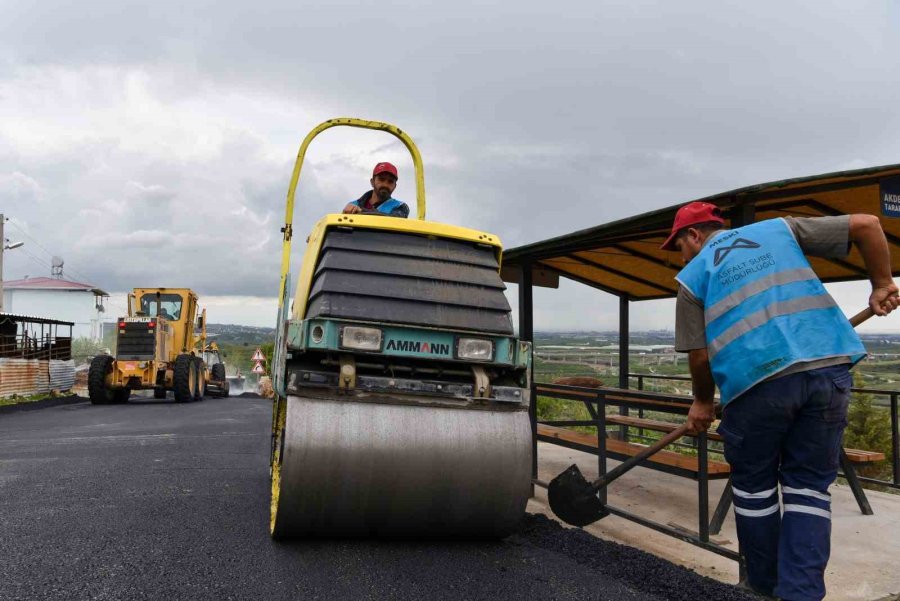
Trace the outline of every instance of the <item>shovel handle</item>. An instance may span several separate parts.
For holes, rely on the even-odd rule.
[[[656,453],[673,442],[687,434],[688,430],[687,424],[683,424],[676,429],[669,433],[653,444],[649,446],[636,455],[622,463],[603,476],[591,483],[592,490],[596,491],[606,486],[631,469],[648,457]]]
[[[867,307],[867,308],[853,316],[849,320],[852,327],[855,328],[865,321],[874,316],[874,313],[871,307]]]

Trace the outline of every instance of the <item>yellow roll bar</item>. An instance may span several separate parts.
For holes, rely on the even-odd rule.
[[[279,301],[279,314],[282,315],[283,306],[286,301],[287,280],[290,268],[290,255],[295,194],[307,148],[316,136],[327,129],[338,126],[345,126],[385,131],[397,137],[411,153],[415,169],[417,212],[417,217],[420,221],[425,219],[426,207],[423,166],[420,153],[412,139],[403,131],[397,127],[388,123],[351,118],[335,118],[324,122],[315,127],[304,139],[299,149],[291,179],[287,196],[285,219],[285,226],[280,230],[284,233],[283,241]]]

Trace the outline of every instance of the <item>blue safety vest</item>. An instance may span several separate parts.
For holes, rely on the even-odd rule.
[[[797,363],[848,355],[854,364],[865,357],[866,352],[859,337],[811,268],[788,224],[782,219],[773,219],[713,234],[701,250],[676,277],[677,281],[700,301],[704,308],[706,341],[712,372],[723,406],[760,382]]]
[[[390,198],[376,206],[373,210],[390,216],[397,209],[406,205],[402,201],[392,198]],[[350,202],[351,205],[362,206],[361,201],[371,194],[371,191],[359,199]],[[405,212],[407,214],[399,215],[394,215],[405,217],[408,215],[408,207]]]

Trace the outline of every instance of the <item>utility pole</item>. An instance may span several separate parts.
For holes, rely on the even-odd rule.
[[[6,217],[0,212],[0,312],[4,312],[3,272],[3,252],[6,245],[5,233],[4,229]]]
[[[24,242],[17,242],[12,244],[8,244],[5,235],[4,227],[6,219],[4,215],[0,212],[0,312],[4,312],[3,273],[3,254],[4,250],[14,249],[22,246]]]

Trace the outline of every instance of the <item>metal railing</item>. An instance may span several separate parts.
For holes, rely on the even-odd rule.
[[[40,336],[30,336],[26,334],[18,334],[16,335],[0,335],[0,358],[38,359],[43,360],[52,359],[67,360],[71,359],[72,342],[70,337],[60,337],[47,334]]]
[[[900,490],[900,414],[898,414],[898,398],[900,391],[860,388],[852,387],[851,393],[871,394],[877,396],[889,398],[889,405],[891,428],[891,439],[892,459],[891,463],[892,475],[891,480],[887,480],[858,476],[860,481]],[[691,381],[690,376],[680,376],[649,374],[628,373],[629,379],[637,379],[637,390],[644,390],[644,379],[650,379],[685,381]],[[643,418],[643,411],[639,409],[639,416]]]
[[[661,394],[632,392],[611,388],[591,388],[535,382],[535,396],[554,398],[583,404],[587,409],[591,419],[559,420],[537,420],[536,426],[541,424],[562,427],[581,426],[596,429],[596,445],[586,445],[578,442],[551,436],[537,434],[536,440],[594,454],[598,457],[598,474],[605,475],[607,457],[622,461],[631,456],[626,450],[612,448],[607,449],[608,432],[606,423],[607,407],[625,407],[638,409],[641,404],[657,405],[660,412],[678,415],[686,415],[690,404],[690,398]],[[611,513],[739,562],[739,554],[710,539],[712,523],[709,514],[709,482],[711,478],[726,478],[727,474],[710,475],[708,453],[715,450],[709,448],[707,434],[701,433],[696,438],[696,469],[680,464],[646,461],[642,465],[655,470],[696,480],[698,496],[698,527],[695,533],[650,520],[625,509],[606,504],[606,488],[600,489],[601,500]],[[546,483],[535,482],[545,487]],[[622,393],[628,393],[624,399]]]

